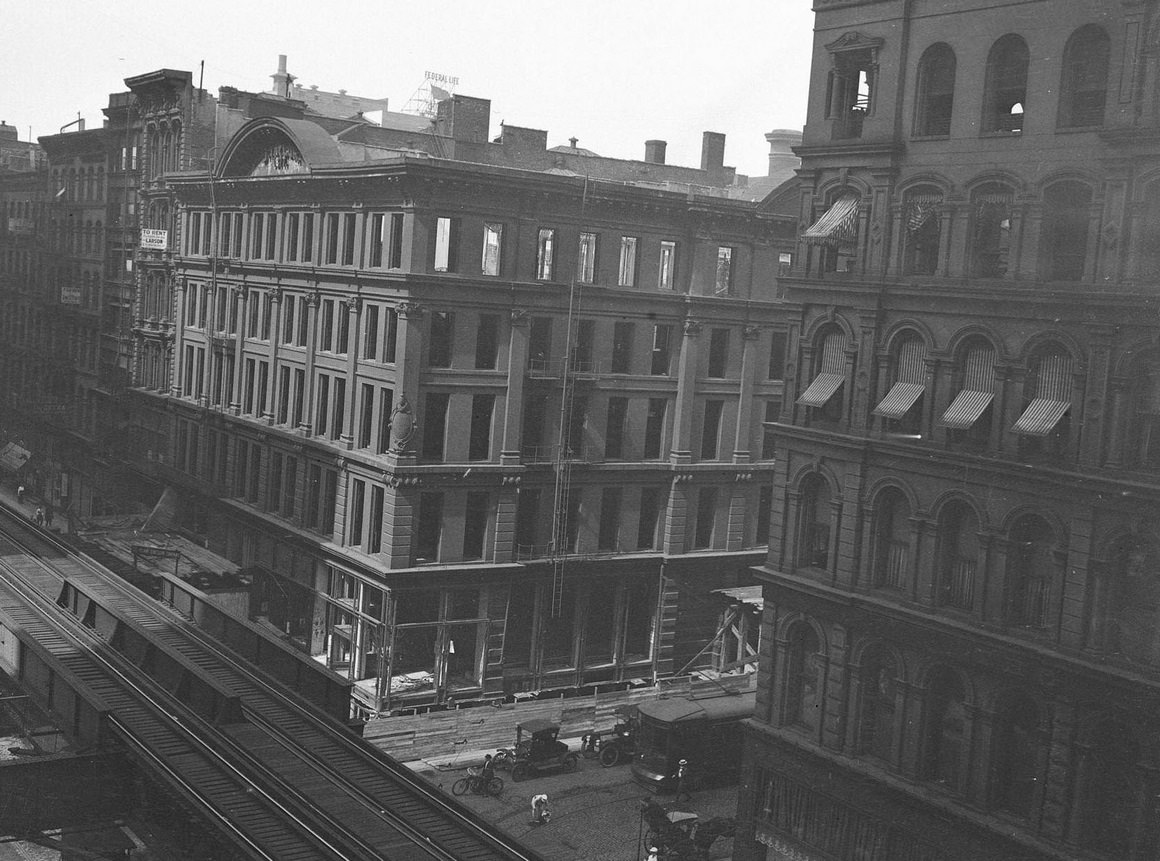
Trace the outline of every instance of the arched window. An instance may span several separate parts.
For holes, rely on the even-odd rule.
[[[939,210],[943,200],[941,191],[933,187],[922,187],[908,191],[903,204],[904,250],[903,273],[914,275],[932,275],[937,273],[939,264],[940,240],[941,228]]]
[[[1024,115],[1027,98],[1027,80],[1029,52],[1025,41],[1019,35],[1009,34],[994,42],[987,59],[984,99],[983,131],[1020,133],[1024,126]]]
[[[953,50],[946,43],[936,43],[925,50],[919,62],[917,77],[917,92],[918,98],[915,134],[921,136],[945,136],[950,134],[956,69],[956,59]]]
[[[1024,387],[1024,410],[1012,429],[1019,437],[1019,455],[1025,458],[1059,458],[1065,456],[1070,438],[1069,412],[1072,399],[1072,360],[1070,354],[1056,344],[1042,348],[1031,359]]]
[[[894,740],[898,671],[896,663],[888,651],[880,646],[869,649],[863,658],[860,672],[857,749],[859,753],[875,757],[890,763],[894,758]]]
[[[821,699],[819,685],[820,668],[819,641],[814,629],[810,625],[802,623],[794,628],[787,641],[787,663],[785,721],[815,732],[820,725]]]
[[[916,334],[912,333],[897,338],[893,346],[890,360],[891,386],[885,397],[873,410],[873,415],[884,417],[884,428],[888,433],[920,438],[923,429],[922,422],[923,413],[922,404],[925,386],[926,370],[925,366],[926,348],[924,340]]]
[[[949,503],[940,513],[937,532],[938,537],[937,562],[939,600],[942,605],[968,611],[974,608],[977,581],[980,566],[979,525],[977,516],[970,506],[960,502]]]
[[[1090,187],[1080,182],[1066,181],[1053,184],[1044,191],[1044,213],[1040,252],[1040,270],[1045,278],[1052,280],[1081,280],[1084,276],[1092,194]]]
[[[1080,843],[1112,857],[1128,858],[1140,805],[1141,783],[1139,766],[1140,745],[1131,729],[1117,722],[1108,721],[1090,731],[1087,737],[1090,743],[1083,752],[1081,767],[1082,782],[1079,814],[1080,820]]]
[[[1108,64],[1110,49],[1110,40],[1105,30],[1098,25],[1090,24],[1078,29],[1071,35],[1064,49],[1060,89],[1060,99],[1058,125],[1064,128],[1098,126],[1103,124],[1106,99]]]
[[[1113,550],[1109,562],[1110,569],[1107,584],[1110,593],[1109,610],[1107,618],[1107,646],[1109,651],[1120,654],[1134,661],[1154,666],[1160,663],[1160,582],[1154,574],[1160,569],[1160,548],[1155,543],[1139,538],[1129,537],[1118,543]]]
[[[1053,602],[1057,598],[1054,555],[1054,536],[1047,523],[1037,516],[1025,516],[1015,523],[1011,531],[1007,562],[1009,621],[1013,624],[1035,629],[1045,629],[1050,623],[1050,612]]]
[[[819,476],[811,476],[805,483],[802,491],[799,527],[799,565],[827,569],[829,561],[830,529],[830,489],[828,483]]]
[[[180,169],[181,135],[182,127],[180,122],[174,122],[172,125],[170,155],[167,167],[168,171],[176,171]]]
[[[156,175],[169,170],[171,160],[172,142],[172,134],[167,125],[161,129],[160,138],[161,151],[158,158],[159,164],[159,170]]]
[[[816,417],[831,422],[840,422],[843,416],[843,398],[838,395],[845,382],[846,368],[845,352],[847,340],[845,332],[837,328],[832,328],[820,339],[820,349],[815,354],[815,375],[806,389],[798,399],[797,403],[814,409]]]
[[[1029,817],[1035,804],[1041,755],[1041,740],[1039,730],[1039,710],[1034,701],[1024,695],[1012,695],[1001,702],[995,717],[991,763],[992,767],[991,798],[993,806],[1021,817]]]
[[[956,674],[945,667],[932,671],[926,694],[925,727],[925,745],[923,753],[924,775],[926,779],[936,782],[953,791],[960,791],[962,787],[963,763],[968,741],[966,721],[965,695],[961,680]]]
[[[1009,187],[994,182],[978,188],[972,195],[972,209],[973,227],[971,239],[971,274],[985,278],[1001,278],[1007,274],[1011,241],[1012,193]]]
[[[875,505],[873,531],[873,580],[876,587],[903,589],[909,584],[910,526],[910,507],[904,495],[896,489],[890,489],[880,494]]]
[[[1128,408],[1131,412],[1131,417],[1127,424],[1126,461],[1130,465],[1149,470],[1160,470],[1160,352],[1153,351],[1141,357],[1134,363],[1130,377],[1130,389],[1128,393]]]
[[[957,352],[954,374],[956,396],[938,423],[948,429],[948,441],[953,448],[971,451],[982,451],[989,447],[991,440],[991,406],[994,395],[994,375],[995,351],[991,344],[981,338],[975,338],[964,344]]]

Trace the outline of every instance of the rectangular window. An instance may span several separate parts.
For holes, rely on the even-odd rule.
[[[628,236],[621,236],[621,242],[618,281],[618,285],[622,287],[631,287],[635,286],[637,275],[637,252],[639,241],[638,237]]]
[[[201,212],[193,212],[189,214],[188,221],[189,231],[187,239],[187,246],[186,253],[192,256],[198,254],[200,246],[201,226]]]
[[[623,447],[624,433],[627,413],[628,399],[624,397],[609,397],[608,406],[604,456],[606,460],[623,460]]]
[[[211,256],[213,247],[213,215],[209,213],[205,213],[203,220],[203,227],[201,252],[202,256]]]
[[[447,217],[438,217],[436,221],[435,240],[434,268],[435,272],[453,272],[456,268],[457,224],[455,220]]]
[[[248,415],[254,415],[254,410],[255,381],[256,375],[256,361],[252,358],[246,358],[244,366],[243,412]]]
[[[537,280],[551,280],[554,272],[553,267],[555,236],[555,230],[550,228],[540,228],[538,232],[536,276]]]
[[[768,378],[776,380],[784,379],[786,347],[786,332],[772,332],[771,347],[769,359]]]
[[[437,392],[427,394],[425,402],[422,456],[425,461],[443,461],[444,451],[446,429],[446,420],[450,395],[446,393]]]
[[[526,399],[523,417],[522,438],[522,448],[524,456],[533,460],[539,460],[542,455],[541,449],[543,445],[545,422],[547,407],[547,396],[541,392],[530,391]]]
[[[705,401],[700,460],[718,460],[718,451],[721,419],[723,411],[724,402],[719,400],[709,400]]]
[[[242,498],[246,497],[247,481],[249,473],[248,466],[248,454],[250,445],[247,441],[239,439],[237,446],[237,457],[234,474],[235,478],[235,496]]]
[[[297,427],[304,422],[305,370],[297,367],[294,371],[294,391],[293,414],[293,426]]]
[[[337,307],[338,325],[335,349],[336,354],[344,355],[348,354],[350,306],[344,302],[340,302]]]
[[[335,381],[334,404],[334,419],[329,438],[338,440],[345,430],[346,397],[346,378],[336,376]]]
[[[283,493],[280,506],[280,512],[283,517],[290,518],[294,515],[297,490],[297,471],[298,463],[297,458],[288,455],[285,459],[283,486]]]
[[[221,218],[219,230],[218,254],[223,257],[227,257],[230,255],[231,239],[231,233],[233,222],[231,214],[227,213]]]
[[[322,470],[319,465],[310,464],[307,471],[307,484],[304,502],[304,521],[306,526],[310,528],[317,528],[319,519],[321,498]]]
[[[324,470],[324,479],[322,499],[322,516],[319,529],[326,534],[332,534],[334,530],[336,505],[337,501],[338,473],[333,470]]]
[[[770,531],[770,523],[772,507],[773,488],[769,485],[763,485],[759,490],[759,497],[756,515],[757,519],[755,533],[755,545],[765,545],[769,543]]]
[[[343,215],[342,258],[342,265],[350,266],[355,264],[356,229],[356,220],[357,216],[353,213],[348,213]]]
[[[269,384],[268,380],[269,376],[269,363],[265,361],[259,361],[258,380],[258,391],[257,395],[255,415],[261,416],[266,414],[267,397]]]
[[[393,307],[386,309],[386,330],[382,361],[388,364],[394,364],[396,360],[396,354],[398,327],[398,313]]]
[[[728,329],[715,329],[710,332],[710,339],[707,376],[711,378],[724,378],[727,371],[730,333]]]
[[[361,546],[363,541],[364,521],[365,491],[366,483],[358,479],[352,479],[352,487],[350,501],[350,524],[348,534],[348,545],[353,546]]]
[[[645,460],[655,460],[661,457],[662,442],[667,404],[667,400],[663,398],[650,398],[646,422],[643,456]]]
[[[314,233],[315,217],[314,213],[304,213],[302,217],[302,227],[301,256],[303,262],[311,262],[313,258]]]
[[[484,228],[482,259],[481,267],[483,276],[496,276],[500,275],[501,257],[501,249],[503,225],[494,223],[485,223]]]
[[[663,501],[663,490],[659,488],[643,488],[641,491],[639,513],[637,544],[637,550],[654,549],[657,545],[658,534]]]
[[[379,305],[367,305],[364,309],[364,316],[363,359],[377,360],[379,336]]]
[[[272,323],[272,303],[269,293],[263,293],[261,297],[261,340],[269,341],[271,339]]]
[[[317,403],[315,427],[315,433],[321,436],[325,436],[327,431],[330,408],[330,374],[319,374],[317,382]]]
[[[481,314],[478,318],[475,362],[475,369],[495,369],[497,365],[499,326],[499,316],[494,314]]]
[[[393,390],[389,388],[379,388],[380,416],[378,428],[377,452],[381,454],[389,451],[390,443],[390,430],[393,407]]]
[[[489,503],[489,493],[482,491],[472,491],[467,493],[464,527],[463,559],[484,559],[484,549]]]
[[[441,493],[428,492],[420,494],[417,527],[415,531],[415,564],[438,561],[442,527],[443,497]]]
[[[385,232],[387,224],[386,216],[382,213],[376,213],[371,216],[369,224],[368,250],[368,267],[382,268],[384,257],[384,246],[390,241]]]
[[[361,395],[358,448],[366,448],[370,446],[373,426],[374,412],[374,399],[375,387],[371,384],[363,383],[361,387]]]
[[[595,282],[597,259],[597,233],[582,232],[579,237],[579,243],[577,263],[577,278],[580,283],[591,284]]]
[[[592,372],[594,368],[593,355],[595,331],[594,320],[580,320],[577,324],[575,340],[573,348],[571,365],[573,371],[584,372]]]
[[[306,296],[302,296],[299,302],[299,314],[295,345],[304,347],[308,344],[309,326],[309,304]]]
[[[371,485],[371,500],[369,516],[369,531],[367,552],[372,553],[377,553],[381,551],[382,547],[383,519],[384,515],[384,487],[377,485]]]
[[[335,300],[331,299],[326,299],[322,301],[321,318],[319,329],[320,344],[319,349],[325,352],[331,352],[333,348],[333,335],[335,304]]]
[[[251,444],[250,449],[249,467],[250,471],[246,498],[248,502],[257,503],[260,498],[262,453],[261,445],[255,442]]]
[[[297,304],[296,297],[290,294],[284,294],[282,301],[283,317],[283,322],[282,343],[287,344],[292,344],[294,339],[295,331],[295,313]]]
[[[299,260],[300,224],[301,217],[299,213],[289,213],[285,219],[286,229],[286,261],[295,262]]]
[[[491,431],[495,400],[495,396],[490,394],[472,396],[472,414],[470,430],[468,459],[472,461],[479,461],[488,460],[490,456],[491,440]]]
[[[734,249],[727,246],[718,246],[715,282],[715,295],[732,295],[734,276],[733,270],[734,258]]]
[[[672,329],[672,324],[656,324],[653,328],[653,339],[650,370],[651,375],[658,376],[670,374]]]
[[[452,360],[454,325],[454,315],[450,312],[436,311],[431,313],[430,332],[430,338],[428,354],[428,363],[430,367],[443,368],[451,368]]]
[[[232,241],[229,253],[230,256],[240,259],[243,255],[244,241],[244,214],[239,212],[232,215],[231,219],[233,223],[232,231]]]
[[[198,287],[200,295],[199,297],[198,328],[205,329],[207,324],[209,301],[208,303],[209,288],[205,285]]]
[[[677,243],[672,241],[661,241],[658,276],[658,289],[665,290],[676,290],[676,283]]]
[[[265,213],[252,213],[250,221],[250,233],[251,237],[250,258],[256,260],[261,259],[264,247],[264,237]]]
[[[616,322],[614,326],[611,361],[611,373],[620,374],[626,374],[631,373],[631,363],[635,326],[632,322]]]
[[[389,268],[396,269],[401,268],[402,258],[403,230],[403,216],[401,213],[391,214],[390,231]]]
[[[341,225],[339,213],[331,213],[326,216],[325,256],[324,260],[325,264],[337,264],[339,252]]]
[[[533,370],[547,371],[549,366],[551,351],[551,337],[552,319],[545,317],[535,317],[530,320],[529,343],[529,368]]]
[[[261,297],[258,292],[253,290],[248,293],[246,303],[246,333],[248,338],[254,339],[258,339],[260,315]]]
[[[695,549],[706,549],[712,546],[718,494],[717,488],[707,487],[699,489],[697,505],[697,515],[693,545]]]
[[[274,212],[267,214],[265,260],[276,260],[277,240],[277,232],[276,228],[277,216]]]
[[[761,458],[765,460],[775,459],[776,439],[774,429],[768,425],[777,421],[779,416],[781,404],[776,400],[770,400],[765,403],[765,415],[763,427]]]
[[[602,490],[601,506],[597,546],[597,550],[608,551],[618,551],[619,539],[622,489],[618,487],[607,487]]]

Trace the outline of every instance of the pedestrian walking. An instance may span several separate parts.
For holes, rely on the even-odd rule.
[[[539,825],[544,825],[549,823],[551,818],[551,813],[549,807],[549,800],[546,794],[541,793],[533,796],[531,800],[532,816],[532,824]]]
[[[33,519],[36,525],[43,526],[44,522],[44,512],[42,508],[38,506],[35,511]]]
[[[679,762],[676,774],[676,794],[675,801],[681,801],[683,796],[685,800],[691,801],[690,783],[687,760],[682,758]]]
[[[18,501],[21,505],[24,502],[25,488],[24,484],[20,484],[17,489],[17,495]]]
[[[46,503],[45,508],[45,525],[50,528],[52,527],[54,519],[54,506],[50,503]]]

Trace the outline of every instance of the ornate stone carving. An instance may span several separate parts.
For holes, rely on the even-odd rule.
[[[412,409],[404,393],[395,405],[392,411],[390,424],[391,442],[391,449],[398,452],[405,451],[412,440],[415,432],[415,424]]]

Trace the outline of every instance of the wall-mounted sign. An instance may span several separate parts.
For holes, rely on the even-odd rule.
[[[81,305],[82,293],[80,284],[65,283],[61,285],[60,303],[68,305]]]
[[[140,232],[140,247],[144,249],[166,250],[168,246],[168,231],[163,229],[147,229],[143,228]]]

